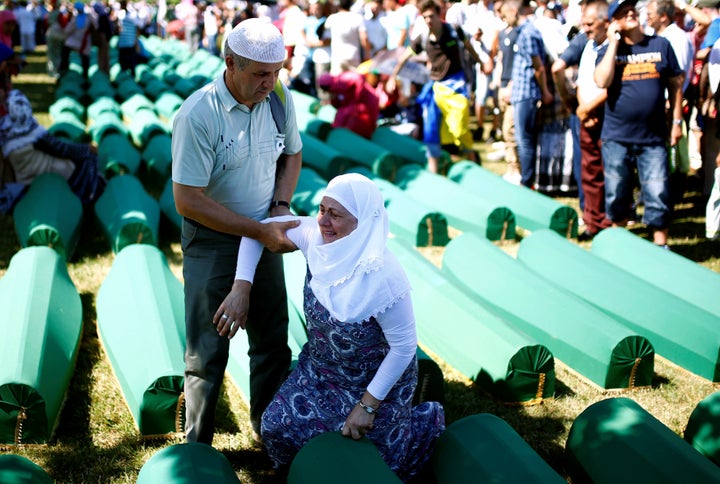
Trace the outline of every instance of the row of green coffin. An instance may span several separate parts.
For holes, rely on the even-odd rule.
[[[569,463],[567,471],[573,482],[617,483],[622,482],[674,483],[679,482],[720,482],[720,469],[684,441],[632,400],[625,398],[611,398],[591,405],[575,418],[565,445]],[[516,483],[521,482],[554,483],[566,482],[505,421],[491,414],[475,414],[453,422],[439,438],[425,472],[432,472],[434,481],[440,484],[466,482]],[[391,483],[400,482],[385,463],[372,443],[366,439],[355,441],[341,436],[339,432],[329,432],[317,436],[302,448],[290,465],[287,483]],[[185,443],[167,447],[155,453],[141,468],[137,482],[142,484],[161,482],[180,484],[201,482],[240,483],[228,459],[213,447],[199,443]],[[10,483],[54,482],[44,470],[24,457],[9,454],[0,456],[0,481]],[[691,416],[688,430],[693,423],[693,416],[710,402],[716,407],[720,401],[720,391],[701,402]]]

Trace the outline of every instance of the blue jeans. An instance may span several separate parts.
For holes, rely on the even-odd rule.
[[[533,188],[535,180],[535,169],[537,152],[538,129],[537,125],[538,105],[537,100],[529,99],[511,103],[513,106],[515,126],[515,139],[517,146],[518,160],[520,165],[522,178],[521,179],[522,185]]]
[[[634,169],[637,168],[640,187],[645,208],[642,222],[654,229],[667,228],[670,213],[669,204],[668,155],[666,145],[642,145],[604,140],[602,146],[605,180],[606,215],[612,222],[619,223],[628,219],[633,201],[632,195],[634,186]]]

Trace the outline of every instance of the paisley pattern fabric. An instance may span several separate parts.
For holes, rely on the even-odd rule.
[[[297,365],[266,410],[262,419],[262,436],[269,455],[276,467],[289,465],[301,447],[314,437],[324,432],[340,430],[351,411],[360,399],[389,349],[388,344],[378,323],[373,319],[357,323],[343,323],[333,318],[314,296],[306,279],[304,294],[304,309],[307,323],[308,341],[299,356]],[[401,479],[408,480],[429,460],[436,439],[444,429],[444,410],[439,402],[425,402],[413,408],[412,401],[418,378],[417,359],[413,360],[379,407],[374,423],[374,429],[366,435],[376,446],[387,463]]]

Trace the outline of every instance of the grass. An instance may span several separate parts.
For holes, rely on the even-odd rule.
[[[69,274],[81,296],[84,310],[84,326],[79,357],[64,407],[53,440],[47,445],[8,447],[1,450],[25,456],[44,468],[58,483],[81,483],[87,482],[134,483],[142,466],[154,453],[171,444],[182,442],[179,438],[144,441],[136,428],[98,337],[96,322],[95,297],[114,259],[109,245],[91,213],[85,213],[83,234],[75,255],[68,265]],[[564,448],[569,429],[576,417],[591,404],[605,398],[621,395],[633,399],[676,433],[682,435],[690,414],[699,401],[717,389],[715,385],[657,357],[652,387],[622,393],[604,391],[580,377],[558,360],[556,398],[534,406],[506,406],[474,387],[470,381],[436,357],[444,373],[446,382],[446,419],[448,424],[468,415],[484,412],[492,413],[504,419],[560,474],[568,478]],[[265,483],[274,481],[269,461],[263,452],[250,443],[247,407],[236,388],[227,380],[219,408],[215,445],[230,461],[243,483]],[[703,198],[691,188],[679,208],[671,230],[671,244],[675,251],[715,271],[720,271],[720,246],[704,239]],[[30,64],[14,83],[31,98],[37,115],[43,124],[50,125],[47,109],[53,98],[53,82],[44,75],[44,59],[41,53],[29,58]],[[0,276],[4,275],[11,257],[20,249],[10,216],[0,216]],[[166,256],[174,274],[180,279],[182,258],[177,233],[168,226],[162,226],[159,246]],[[442,249],[434,248],[420,251],[436,264],[440,263]],[[483,166],[502,174],[503,163],[487,163]],[[517,242],[502,243],[502,248],[513,254],[517,250]],[[561,201],[577,208],[577,198],[561,197]],[[148,184],[148,191],[156,193],[158,187]],[[489,147],[479,142],[478,147],[484,153]],[[643,226],[634,230],[645,237]]]

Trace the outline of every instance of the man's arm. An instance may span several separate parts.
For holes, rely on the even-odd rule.
[[[685,13],[689,15],[693,19],[697,26],[701,27],[705,27],[709,26],[712,20],[710,16],[702,10],[689,4],[684,0],[674,0],[675,7]]]
[[[566,73],[567,63],[561,58],[554,61],[551,68],[551,72],[559,97],[565,106],[572,110],[575,104],[573,97],[567,86],[568,81],[566,77]]]
[[[670,136],[670,145],[675,146],[682,137],[682,133],[681,122],[683,118],[682,107],[682,99],[683,95],[682,88],[684,81],[684,73],[681,74],[668,79],[668,98],[670,105],[670,110],[672,113],[672,126]]]
[[[273,200],[277,201],[280,200],[290,202],[298,181],[302,166],[302,151],[295,154],[285,156],[283,160],[278,160],[275,188]],[[290,215],[291,213],[288,207],[279,206],[273,208],[270,213],[271,216]]]
[[[608,29],[608,46],[604,56],[596,67],[593,77],[598,87],[607,89],[612,83],[615,73],[615,59],[620,41],[617,37],[618,33],[618,25],[616,21],[612,21]]]
[[[541,90],[542,96],[542,103],[546,105],[552,104],[554,97],[552,93],[548,89],[546,73],[544,64],[540,56],[532,56],[532,63],[534,71],[534,76]]]
[[[285,252],[293,250],[294,244],[286,237],[285,231],[298,225],[296,221],[277,223],[262,224],[252,219],[235,213],[225,207],[214,200],[206,196],[204,187],[194,187],[173,182],[173,194],[177,210],[180,215],[191,219],[211,229],[221,232],[256,239],[273,252]]]

